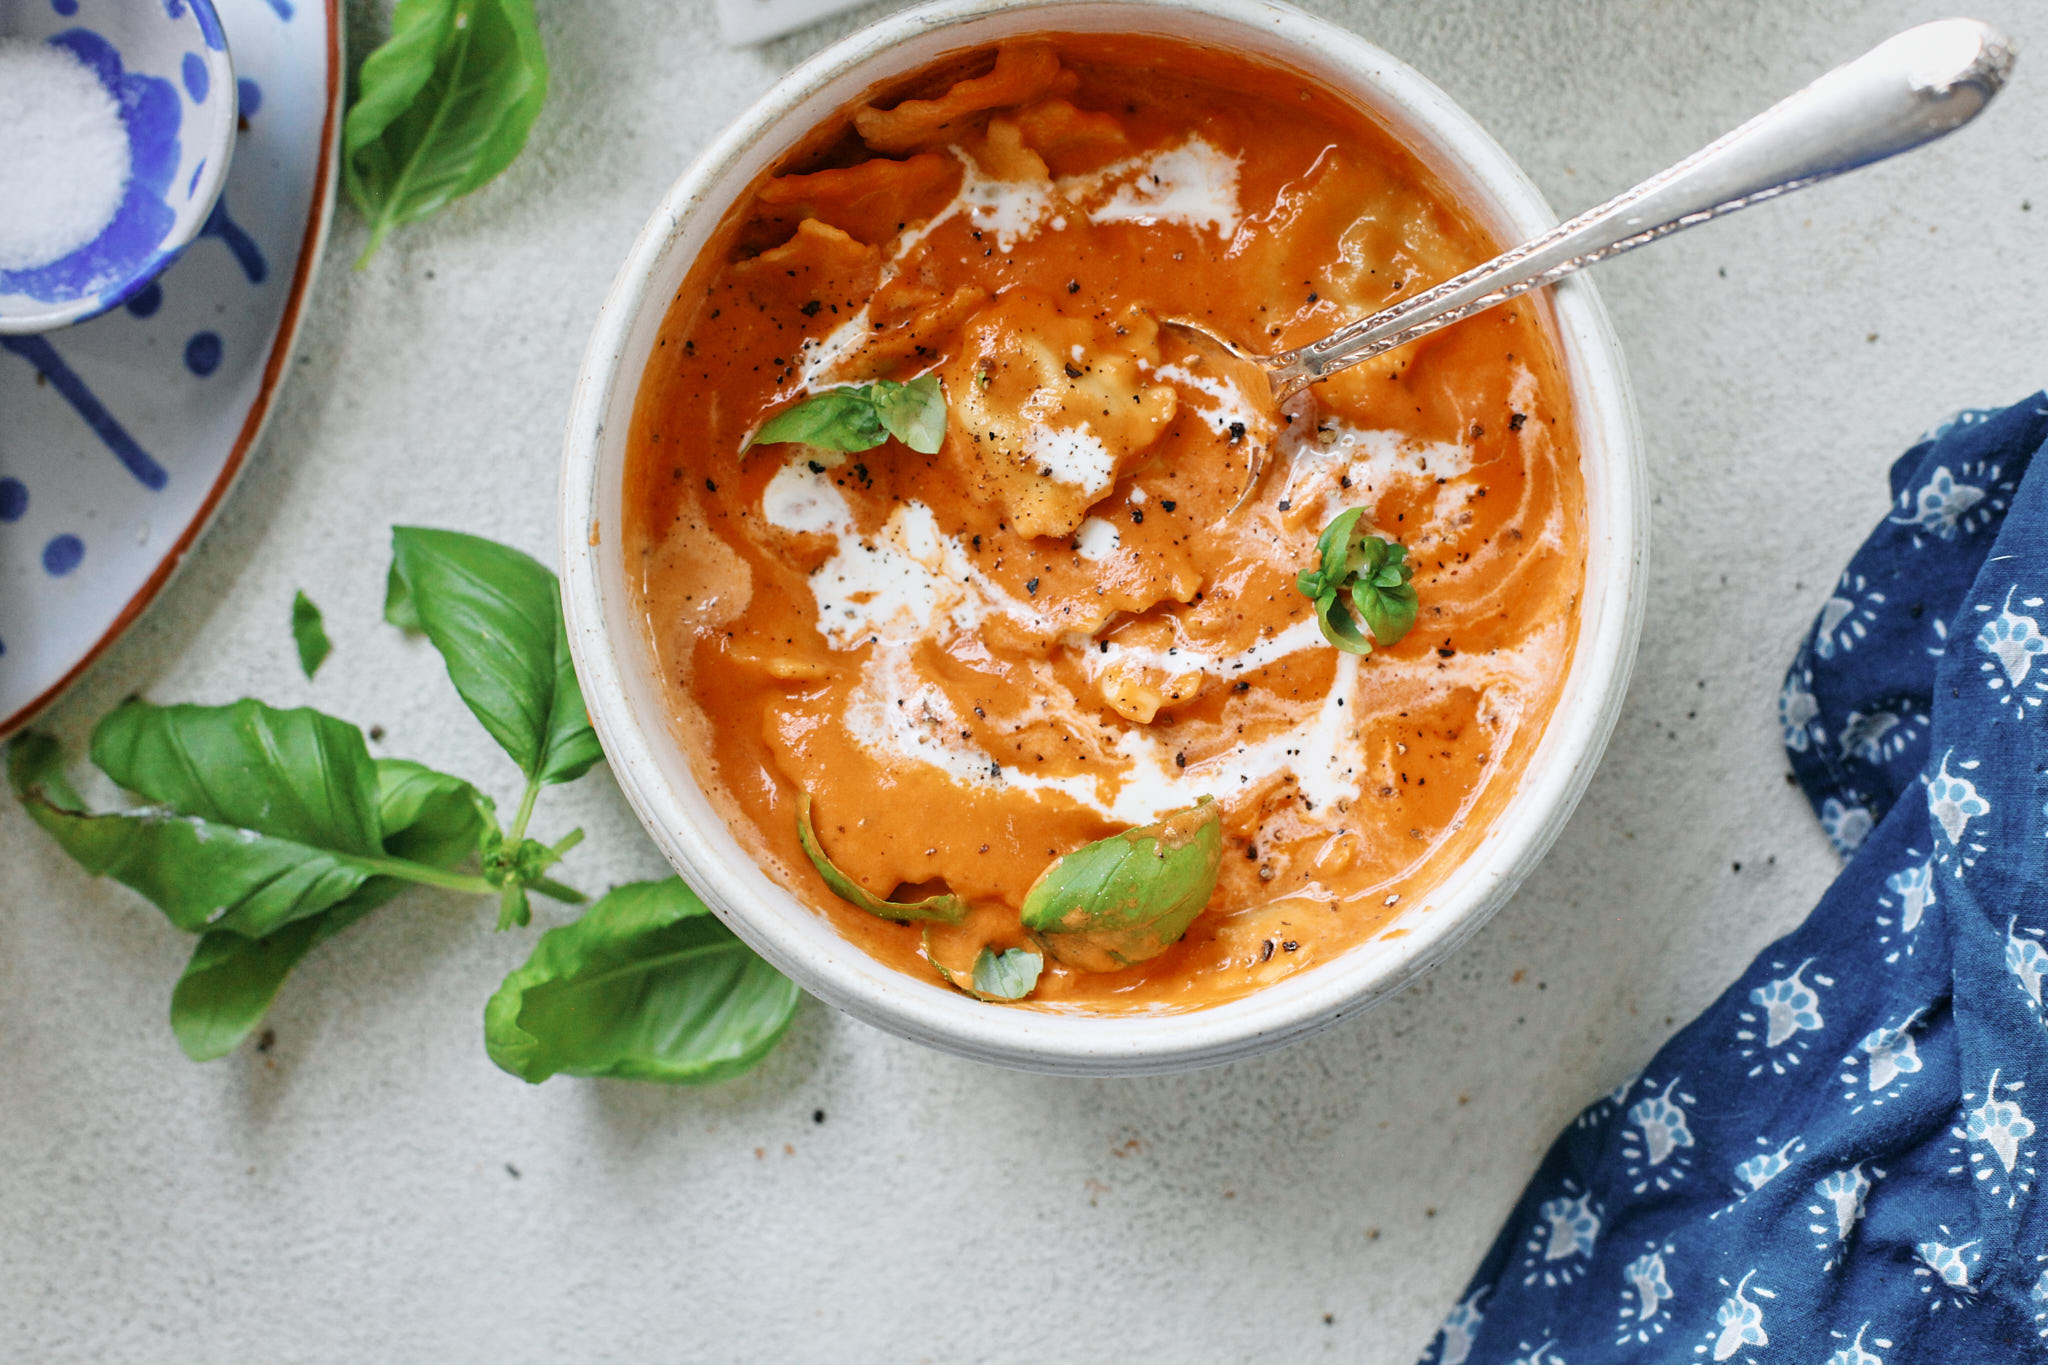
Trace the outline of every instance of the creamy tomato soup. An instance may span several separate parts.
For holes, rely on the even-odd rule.
[[[1237,997],[1377,936],[1474,846],[1528,764],[1571,662],[1585,559],[1584,498],[1559,353],[1533,300],[1500,307],[1327,381],[1278,412],[1165,318],[1190,318],[1252,350],[1276,351],[1314,339],[1492,256],[1498,247],[1417,159],[1353,104],[1295,73],[1160,37],[1052,35],[961,55],[833,119],[752,188],[676,295],[640,391],[631,435],[624,548],[681,745],[739,841],[792,892],[878,958],[935,981],[933,960],[961,972],[978,949],[1028,946],[1018,915],[1026,890],[1058,856],[1213,797],[1222,815],[1223,859],[1214,894],[1178,944],[1121,971],[1081,971],[1050,958],[1025,1008],[1105,1012],[1192,1009]],[[1407,547],[1420,614],[1405,637],[1364,657],[1332,649],[1296,582],[1329,521],[1356,506],[1371,532]],[[806,394],[931,375],[944,392],[946,437],[934,455],[892,439],[858,454],[749,438]],[[950,890],[973,907],[960,925],[891,924],[833,894],[799,847],[796,808],[806,794],[825,854],[872,895],[907,900]]]

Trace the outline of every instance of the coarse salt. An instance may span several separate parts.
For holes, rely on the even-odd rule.
[[[48,265],[90,243],[114,217],[122,203],[131,169],[131,153],[120,108],[93,71],[66,49],[29,40],[0,40],[0,270],[22,270]]]

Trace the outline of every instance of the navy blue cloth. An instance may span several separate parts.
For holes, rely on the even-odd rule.
[[[1757,1365],[1967,1365],[2048,1361],[2048,1221],[2040,1179],[2048,1163],[2048,1032],[2041,1007],[2048,946],[2048,459],[2048,393],[2001,411],[1964,413],[1914,446],[1892,468],[1893,507],[1845,571],[1791,667],[1778,704],[1793,769],[1847,865],[1803,926],[1764,951],[1730,990],[1661,1049],[1642,1073],[1584,1111],[1551,1149],[1469,1288],[1423,1358],[1430,1365],[1600,1365],[1616,1362],[1742,1361]]]

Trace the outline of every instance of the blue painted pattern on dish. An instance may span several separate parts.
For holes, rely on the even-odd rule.
[[[225,48],[225,36],[219,24],[217,16],[208,4],[188,4],[188,0],[164,0],[164,7],[168,17],[174,20],[182,19],[189,9],[198,25],[204,40],[211,49],[220,50]]]
[[[223,353],[223,340],[217,332],[203,331],[191,336],[184,349],[184,362],[187,369],[196,376],[203,378],[212,375],[219,367]]]
[[[153,315],[160,309],[163,299],[163,291],[159,282],[152,281],[128,300],[125,306],[130,315],[140,318],[147,318]]]
[[[1552,1147],[1480,1270],[1423,1358],[1432,1365],[1615,1365],[1622,1362],[1739,1361],[1749,1365],[1985,1365],[2048,1360],[2048,1207],[2039,1188],[2048,1126],[2048,634],[2048,392],[2001,411],[1964,413],[1911,448],[1892,468],[1893,511],[1851,561],[1794,660],[1776,704],[1792,769],[1847,866],[1803,926],[1763,952],[1735,984],[1658,1052],[1644,1072],[1585,1110]]]
[[[0,336],[0,349],[10,350],[28,361],[69,402],[88,427],[143,486],[156,492],[168,483],[168,473],[136,441],[59,354],[52,343],[42,336],[16,337]]]
[[[88,296],[81,326],[0,341],[0,584],[0,729],[20,723],[117,632],[162,586],[165,565],[187,547],[221,494],[275,393],[283,329],[304,297],[304,248],[329,200],[324,189],[340,70],[331,47],[333,10],[323,4],[284,24],[271,0],[214,0],[235,54],[231,73],[192,28],[198,0],[182,0],[184,33],[165,45],[133,37],[137,25],[165,25],[167,9],[155,0],[54,0],[50,7],[17,0],[15,36],[39,42],[65,30],[98,29],[122,51],[125,72],[159,77],[186,107],[179,139],[185,154],[168,179],[183,231],[200,232],[214,206],[211,178],[190,201],[183,196],[196,160],[225,173],[235,204],[158,279],[137,282],[120,298]],[[243,115],[232,160],[201,143],[202,114],[228,113],[237,102]],[[181,66],[189,52],[205,56],[209,69],[205,104],[190,106]],[[202,332],[219,337],[219,358],[204,377],[186,365],[186,350]],[[195,351],[205,367],[211,342]]]
[[[268,275],[268,266],[261,249],[252,236],[240,227],[229,215],[224,193],[216,203],[199,235],[218,238],[225,244],[240,266],[250,284],[261,284]]]
[[[42,561],[45,572],[53,577],[61,577],[69,574],[77,568],[84,558],[85,548],[80,538],[73,534],[65,533],[53,537],[46,543],[42,553]]]

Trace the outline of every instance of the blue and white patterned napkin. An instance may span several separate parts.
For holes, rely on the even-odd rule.
[[[1431,1365],[1612,1365],[1616,1362],[1744,1361],[1750,1365],[1969,1365],[2048,1360],[2048,1215],[2039,1186],[2048,1161],[2048,1035],[2041,1001],[2048,946],[2048,464],[2028,475],[2048,439],[2048,392],[2001,411],[1964,413],[1914,446],[1892,468],[1893,510],[1852,560],[1792,665],[1778,704],[1793,768],[1848,865],[1802,927],[1765,950],[1731,989],[1657,1053],[1644,1072],[1583,1112],[1553,1146],[1469,1288],[1423,1359]]]

